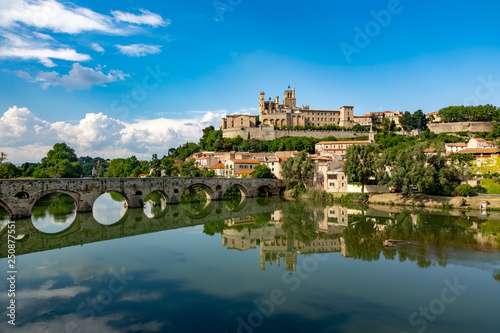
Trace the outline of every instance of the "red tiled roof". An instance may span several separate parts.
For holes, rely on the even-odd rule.
[[[483,154],[493,154],[500,153],[500,149],[496,148],[465,148],[467,149],[463,149],[457,152],[457,154],[476,154],[474,155]]]
[[[261,164],[258,161],[250,159],[230,159],[233,163],[242,164]]]
[[[209,168],[210,169],[224,169],[224,163],[219,163]]]
[[[463,143],[446,143],[445,146],[452,147],[467,147],[467,144]]]
[[[350,144],[348,143],[355,144],[368,144],[371,142],[369,141],[321,141],[323,142],[319,142],[315,145],[324,144]]]
[[[244,170],[246,171],[240,171],[234,173],[237,175],[250,174],[254,172],[253,170]]]

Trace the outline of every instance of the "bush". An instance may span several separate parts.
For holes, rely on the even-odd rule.
[[[306,190],[305,186],[302,184],[298,184],[292,188],[292,196],[295,198],[297,198],[301,196]]]
[[[480,185],[477,185],[472,188],[475,193],[487,193],[487,189],[484,187]]]
[[[468,184],[461,184],[455,188],[454,194],[457,196],[466,196],[470,194],[473,190],[472,186]]]

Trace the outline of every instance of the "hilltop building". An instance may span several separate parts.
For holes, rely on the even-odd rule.
[[[276,129],[284,126],[321,126],[334,125],[349,128],[353,127],[355,123],[353,106],[344,106],[337,110],[322,110],[310,109],[309,105],[303,105],[299,108],[296,104],[295,88],[291,89],[289,87],[284,93],[284,99],[281,105],[277,95],[273,101],[270,97],[268,101],[265,100],[265,92],[260,92],[259,103],[259,119],[263,126],[274,126]],[[222,129],[225,130],[234,128],[251,127],[257,127],[256,116],[248,115],[230,115],[222,119]]]
[[[269,125],[277,127],[288,126],[323,126],[330,125],[341,126],[351,128],[354,124],[354,106],[344,106],[337,110],[322,110],[310,109],[309,104],[298,108],[296,105],[295,88],[291,89],[289,87],[284,93],[284,99],[283,104],[280,104],[278,95],[273,101],[270,97],[268,101],[265,100],[265,92],[260,92],[259,103],[259,119],[263,125]]]

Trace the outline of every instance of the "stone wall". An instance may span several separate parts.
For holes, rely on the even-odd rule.
[[[364,189],[364,193],[390,193],[390,189],[389,188],[385,186],[371,185],[365,185]],[[361,193],[362,187],[363,186],[357,185],[348,184],[347,191],[347,192],[352,193]]]
[[[492,131],[494,127],[494,123],[490,122],[457,122],[453,123],[429,123],[428,128],[433,132],[437,134],[447,132],[463,132],[461,131],[470,132],[487,132]]]
[[[364,132],[327,130],[276,130],[270,126],[263,126],[255,128],[236,128],[223,130],[223,138],[235,138],[239,135],[244,139],[273,140],[284,137],[312,137],[322,139],[332,136],[340,139],[343,138],[350,138],[364,136],[368,136],[368,132]]]

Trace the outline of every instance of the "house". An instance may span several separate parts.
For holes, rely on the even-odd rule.
[[[359,124],[359,125],[368,127],[372,126],[372,117],[369,115],[366,114],[362,116],[355,116],[353,117],[354,121],[355,124]]]
[[[492,145],[492,141],[486,141],[485,139],[479,138],[471,138],[468,143],[467,148],[490,148],[494,145]]]
[[[456,153],[459,154],[472,154],[477,159],[482,158],[487,159],[485,158],[490,158],[492,154],[498,154],[500,153],[500,149],[496,148],[468,148],[460,150]]]
[[[224,175],[224,163],[219,163],[211,167],[209,167],[209,170],[214,170],[215,173],[217,177],[223,177]]]
[[[466,148],[467,148],[467,144],[463,143],[446,143],[445,145],[446,153],[455,153]]]
[[[428,121],[431,122],[441,122],[441,118],[440,118],[438,110],[433,112],[429,113],[425,115],[426,119],[430,120]],[[432,119],[431,117],[432,115]]]
[[[228,177],[235,176],[237,172],[244,171],[253,171],[256,165],[261,164],[257,161],[252,159],[231,159],[224,162],[224,176]],[[248,174],[249,173],[239,173],[238,175],[243,176],[241,175]]]
[[[321,156],[327,156],[338,155],[344,157],[348,148],[353,145],[371,144],[371,141],[356,141],[324,141],[318,142],[315,146],[315,152]]]

